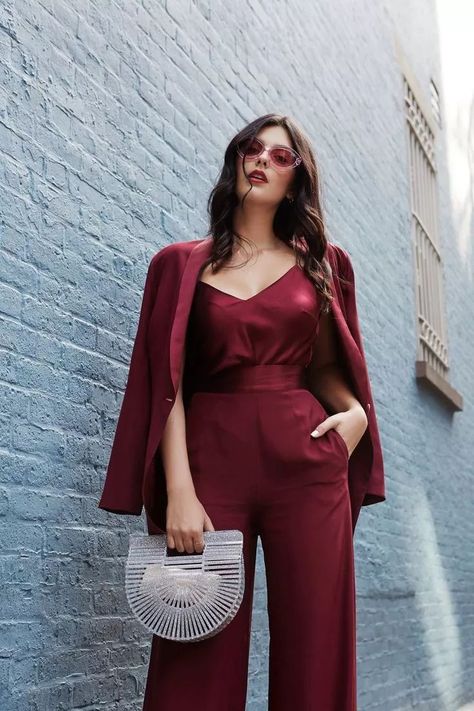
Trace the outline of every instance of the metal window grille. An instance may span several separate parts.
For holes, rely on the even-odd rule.
[[[441,114],[439,93],[435,83],[432,79],[430,82],[431,106],[433,115],[439,127],[441,127]]]
[[[434,145],[434,135],[405,76],[404,78],[405,104],[408,139],[413,244],[414,248],[416,268],[416,294],[418,321],[418,347],[417,360],[427,363],[442,377],[446,379],[449,366],[447,349],[446,326],[444,312],[443,283],[443,267],[439,244],[438,210],[437,199],[437,174]]]

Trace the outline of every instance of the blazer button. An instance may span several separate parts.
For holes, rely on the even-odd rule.
[[[371,405],[370,403],[367,403],[367,410],[370,411]]]
[[[173,398],[167,397],[166,396],[165,400],[172,402],[173,400]]]

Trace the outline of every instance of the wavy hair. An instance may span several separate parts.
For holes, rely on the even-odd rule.
[[[273,229],[276,236],[294,250],[298,262],[321,296],[322,301],[321,312],[329,312],[332,295],[330,286],[331,268],[326,257],[327,239],[321,204],[319,172],[310,142],[301,128],[288,116],[271,113],[253,120],[234,136],[226,148],[222,170],[208,198],[209,234],[212,238],[211,254],[202,268],[211,263],[214,274],[232,256],[235,238],[247,239],[233,230],[233,210],[240,203],[236,191],[236,167],[237,147],[242,141],[255,137],[267,125],[281,126],[287,130],[293,149],[297,151],[303,161],[296,167],[292,186],[293,202],[284,197],[278,207],[274,217]],[[248,193],[253,187],[249,180],[249,190],[242,198],[242,206]]]

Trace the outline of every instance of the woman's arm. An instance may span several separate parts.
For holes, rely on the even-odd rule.
[[[190,469],[186,444],[186,436],[185,413],[182,395],[183,373],[181,373],[176,399],[167,420],[162,436],[160,446],[166,478],[167,491],[168,495],[188,490],[194,492],[194,487]]]
[[[350,456],[361,438],[368,424],[367,416],[362,405],[356,398],[348,385],[337,360],[336,332],[331,312],[320,316],[318,335],[314,345],[314,352],[308,368],[308,379],[311,392],[325,405],[327,410],[331,410],[335,413],[318,425],[316,436],[324,434],[329,429],[334,427],[344,439]]]
[[[160,444],[160,448],[165,474],[168,500],[166,529],[167,533],[167,543],[169,548],[176,547],[179,552],[202,552],[204,543],[202,534],[203,530],[215,530],[202,505],[196,495],[187,453],[185,413],[182,395],[183,377],[184,366],[181,373],[176,399],[165,426]],[[183,357],[183,363],[187,355],[184,348]]]
[[[336,412],[344,411],[353,408],[362,407],[349,388],[337,361],[336,333],[331,312],[320,315],[318,335],[314,345],[314,352],[308,368],[308,373],[311,390],[317,398],[323,401],[328,407]]]

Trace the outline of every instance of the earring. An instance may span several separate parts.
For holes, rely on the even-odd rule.
[[[294,201],[294,198],[291,196],[287,196],[288,201],[291,203],[295,202]]]

